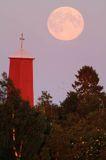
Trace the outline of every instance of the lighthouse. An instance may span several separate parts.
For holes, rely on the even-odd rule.
[[[31,56],[30,55],[27,51],[23,49],[23,41],[25,40],[23,36],[23,33],[22,33],[20,38],[21,46],[20,48],[16,53],[9,57],[10,61],[9,68],[9,78],[12,80],[15,87],[20,90],[21,95],[22,99],[28,101],[31,107],[34,106],[34,99],[33,82],[33,62],[34,58]]]

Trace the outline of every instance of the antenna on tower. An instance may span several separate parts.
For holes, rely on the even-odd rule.
[[[23,35],[23,33],[21,33],[20,42],[21,40],[21,49],[23,49],[23,42],[25,39]]]

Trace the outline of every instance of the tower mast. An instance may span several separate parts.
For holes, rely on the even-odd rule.
[[[23,43],[25,39],[23,35],[23,33],[21,33],[20,42],[21,40],[21,49],[23,49]]]
[[[29,103],[32,108],[34,106],[34,102],[33,85],[33,62],[34,58],[27,53],[23,48],[23,43],[25,39],[24,38],[23,33],[21,33],[21,35],[19,39],[20,39],[21,45],[19,51],[18,51],[12,56],[9,57],[10,61],[9,72],[9,77],[13,82],[16,88],[18,88],[20,90],[20,94],[22,98],[23,99],[29,102]]]

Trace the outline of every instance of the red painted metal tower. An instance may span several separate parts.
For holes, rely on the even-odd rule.
[[[29,101],[31,108],[34,104],[34,100],[33,85],[33,62],[34,58],[29,55],[23,48],[23,43],[24,37],[23,39],[23,34],[21,34],[21,39],[20,37],[21,43],[21,49],[14,54],[14,55],[9,57],[10,61],[9,72],[9,77],[13,82],[16,88],[18,88],[20,90],[22,98],[25,100]]]

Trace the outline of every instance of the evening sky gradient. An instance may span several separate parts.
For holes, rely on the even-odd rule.
[[[4,71],[8,73],[9,67],[9,61],[8,57],[12,54],[16,52],[20,47],[19,37],[21,32],[23,32],[25,37],[24,47],[31,55],[35,57],[34,66],[34,85],[35,99],[37,99],[41,93],[42,90],[46,90],[52,94],[54,102],[58,103],[63,100],[66,96],[67,91],[72,90],[71,85],[75,79],[75,75],[80,68],[84,65],[88,65],[92,66],[96,70],[99,75],[100,79],[100,84],[103,85],[106,91],[106,28],[106,0],[44,0],[0,0],[0,74]],[[69,6],[78,9],[83,16],[85,21],[85,28],[81,36],[76,39],[72,41],[60,41],[53,38],[49,33],[47,29],[47,19],[50,13],[55,9],[62,6]]]

